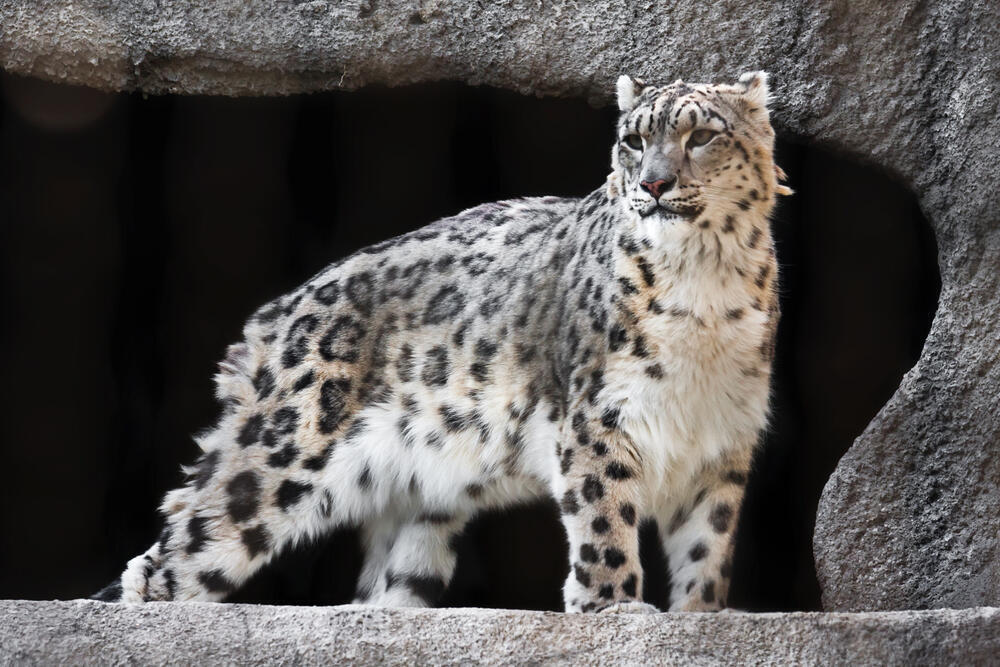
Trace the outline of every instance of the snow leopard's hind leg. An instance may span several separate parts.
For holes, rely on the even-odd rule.
[[[733,539],[749,471],[753,445],[747,445],[702,470],[685,497],[675,499],[672,511],[665,516],[658,517],[660,535],[669,566],[672,584],[670,610],[675,611],[715,611],[725,607],[732,570]]]
[[[393,607],[419,607],[434,606],[440,599],[450,582],[456,563],[454,540],[463,530],[468,517],[463,514],[426,512],[411,520],[386,519],[365,528],[363,537],[366,550],[366,555],[355,603]]]

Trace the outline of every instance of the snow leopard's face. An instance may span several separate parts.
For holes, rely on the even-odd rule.
[[[620,198],[623,206],[648,224],[694,223],[705,218],[724,219],[752,209],[768,211],[776,194],[784,194],[787,189],[778,185],[772,153],[774,134],[769,122],[767,76],[762,72],[743,74],[735,85],[687,84],[679,80],[666,87],[647,86],[642,82],[623,75],[618,81],[618,102],[621,113],[618,125],[618,140],[612,151],[613,172],[609,178],[609,193]]]

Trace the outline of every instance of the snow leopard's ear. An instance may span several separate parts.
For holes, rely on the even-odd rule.
[[[767,73],[763,71],[744,72],[739,78],[738,84],[742,89],[742,96],[749,104],[752,108],[755,106],[765,110],[771,98],[769,90]]]
[[[621,75],[617,80],[617,100],[619,110],[623,112],[631,111],[635,107],[636,99],[645,87],[645,83],[641,80],[625,75]]]
[[[753,71],[742,74],[734,85],[728,87],[729,93],[735,108],[742,113],[745,119],[766,134],[774,133],[770,126],[768,105],[771,100],[768,82],[768,75],[763,71]]]

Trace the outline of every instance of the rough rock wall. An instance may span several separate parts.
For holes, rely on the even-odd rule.
[[[937,237],[942,285],[939,308],[921,358],[895,394],[840,463],[821,499],[814,544],[825,607],[838,610],[961,607],[1000,603],[1000,213],[1000,5],[962,0],[879,2],[870,1],[653,3],[604,1],[591,3],[504,1],[483,6],[458,0],[391,1],[385,0],[194,0],[187,2],[85,0],[0,0],[0,64],[9,71],[112,90],[139,90],[150,93],[275,94],[450,79],[546,95],[581,96],[607,103],[617,74],[630,71],[653,80],[730,78],[751,67],[768,69],[774,80],[776,126],[785,134],[839,149],[888,169],[915,191]]]

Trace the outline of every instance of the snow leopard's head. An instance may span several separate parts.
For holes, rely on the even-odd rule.
[[[778,194],[790,194],[790,190],[777,182],[785,176],[773,161],[774,133],[769,122],[767,76],[763,71],[743,74],[735,84],[687,84],[680,80],[663,87],[651,86],[629,76],[621,76],[616,84],[619,110],[618,139],[612,150],[612,170],[608,184],[609,195],[648,225],[700,224],[717,218],[722,226],[725,220],[751,210],[768,215]]]

